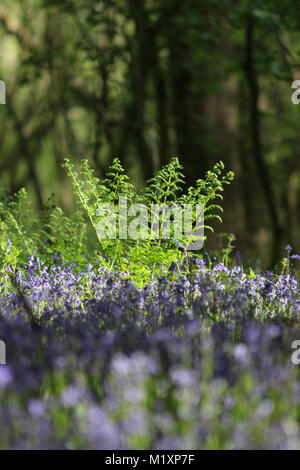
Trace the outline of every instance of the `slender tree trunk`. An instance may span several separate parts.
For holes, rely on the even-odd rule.
[[[245,221],[243,231],[244,238],[248,248],[251,250],[253,247],[252,243],[253,237],[256,227],[254,210],[253,205],[253,199],[249,193],[248,183],[253,179],[253,170],[249,156],[249,148],[247,136],[248,126],[248,120],[245,116],[245,103],[247,103],[247,91],[245,85],[245,81],[241,80],[239,84],[239,88],[238,92],[239,96],[238,102],[239,108],[239,116],[238,123],[239,121],[238,138],[238,146],[241,168],[241,182],[240,189],[242,196]]]
[[[173,126],[175,131],[176,145],[176,152],[184,166],[185,170],[187,185],[193,185],[195,181],[209,168],[207,147],[205,142],[206,132],[203,127],[206,125],[205,117],[206,95],[206,79],[207,71],[204,65],[197,63],[197,72],[192,66],[194,58],[192,52],[193,43],[191,43],[186,32],[186,24],[179,19],[186,17],[188,13],[187,5],[181,0],[171,0],[169,3],[170,25],[168,29],[169,69],[171,89],[173,118]],[[207,3],[203,1],[193,5],[193,11],[195,15],[201,15]]]
[[[254,50],[255,52],[254,35],[255,26],[253,17],[249,15],[246,21],[245,65],[245,70],[248,87],[249,97],[249,105],[250,127],[252,146],[252,155],[256,166],[257,172],[262,188],[265,200],[269,213],[271,221],[273,237],[272,244],[272,264],[276,263],[280,256],[280,246],[282,231],[276,205],[276,200],[271,181],[267,166],[264,160],[262,144],[260,131],[261,127],[260,115],[258,107],[259,89],[258,79],[255,67]]]
[[[155,86],[157,106],[157,120],[158,124],[159,144],[159,152],[160,166],[167,164],[170,158],[169,151],[170,146],[169,139],[168,107],[167,98],[166,86],[166,82],[160,61],[159,55],[159,51],[156,49],[154,52],[154,64]]]
[[[147,141],[146,134],[145,114],[146,96],[146,88],[149,71],[149,59],[151,55],[150,49],[151,47],[151,39],[149,36],[148,18],[144,3],[144,0],[130,0],[130,7],[135,22],[136,32],[134,44],[134,49],[132,52],[132,85],[133,101],[132,105],[133,119],[133,134],[138,154],[138,157],[141,161],[145,179],[151,178],[153,174],[153,161],[152,154]]]
[[[43,207],[42,193],[38,176],[35,165],[34,158],[35,157],[34,152],[31,151],[29,147],[29,141],[25,136],[23,127],[23,123],[19,119],[14,109],[9,100],[7,100],[7,106],[9,114],[12,118],[13,124],[21,144],[24,157],[28,166],[29,176],[33,184],[37,199],[37,202],[40,209]]]

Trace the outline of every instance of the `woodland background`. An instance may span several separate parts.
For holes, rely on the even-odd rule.
[[[188,185],[192,183],[221,159],[236,175],[236,180],[224,193],[224,225],[217,230],[235,233],[237,246],[245,260],[258,257],[266,264],[277,262],[287,242],[299,251],[300,177],[300,107],[291,103],[292,81],[300,78],[300,10],[295,0],[236,1],[232,0],[31,0],[0,0],[0,35],[1,39],[0,78],[7,83],[6,105],[0,105],[0,180],[12,194],[25,185],[37,208],[42,206],[53,192],[66,213],[71,210],[73,202],[66,171],[60,166],[66,156],[75,163],[87,157],[100,178],[114,157],[118,157],[137,186],[142,187],[146,180],[173,156],[178,156],[184,167]],[[213,248],[219,243],[216,236],[209,243]]]

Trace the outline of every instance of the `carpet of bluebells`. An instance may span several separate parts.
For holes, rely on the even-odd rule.
[[[206,261],[193,258],[188,261],[193,265],[189,275],[181,275],[173,265],[168,275],[154,280],[141,288],[134,285],[128,274],[115,272],[96,264],[81,271],[77,265],[64,262],[56,255],[52,265],[46,265],[36,255],[15,270],[13,283],[8,269],[0,275],[0,338],[7,345],[7,365],[0,365],[0,449],[300,449],[300,367],[292,363],[292,342],[300,338],[300,292],[299,279],[292,266],[297,256],[292,261],[289,248],[282,271],[263,273],[237,265],[228,268],[217,261],[213,266]]]

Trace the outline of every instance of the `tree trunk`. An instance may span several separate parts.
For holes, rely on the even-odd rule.
[[[276,205],[276,200],[267,166],[264,160],[260,130],[261,128],[260,115],[258,107],[259,89],[258,79],[255,67],[254,50],[255,52],[254,35],[255,26],[253,17],[249,15],[246,20],[246,32],[245,55],[245,70],[249,96],[249,106],[250,128],[252,144],[252,154],[256,167],[257,172],[262,188],[267,208],[270,216],[273,236],[272,245],[272,264],[275,264],[279,259],[280,255],[282,232]]]

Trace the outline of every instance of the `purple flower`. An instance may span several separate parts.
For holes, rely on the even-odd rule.
[[[0,367],[0,388],[3,387],[5,387],[11,383],[13,379],[13,375],[11,369],[8,367],[10,366],[2,365]]]

